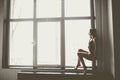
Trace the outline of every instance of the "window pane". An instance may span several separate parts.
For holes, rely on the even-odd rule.
[[[37,0],[37,16],[38,18],[49,17],[60,17],[61,15],[61,0]]]
[[[38,64],[49,65],[54,65],[52,64],[59,65],[60,63],[60,23],[58,22],[40,22],[42,23],[38,23],[38,48],[37,46],[38,50]]]
[[[67,17],[71,17],[84,16],[90,16],[90,0],[65,0],[65,16]]]
[[[10,60],[9,64],[12,65],[32,65],[33,63],[33,43],[32,45],[33,39],[33,23],[31,22],[11,22],[10,25],[10,54],[9,58],[10,56],[9,60],[10,58],[9,62]]]
[[[33,0],[11,0],[11,7],[10,18],[33,18]]]
[[[76,66],[77,62],[77,57],[78,59],[77,54],[78,49],[80,49],[80,48],[88,51],[88,47],[89,37],[88,33],[90,28],[90,20],[73,20],[75,21],[71,20],[66,20],[65,23],[65,40],[66,44],[65,42],[66,48],[65,46],[66,53],[65,57],[66,55],[66,66]],[[85,60],[85,62],[87,66],[91,66],[91,61]]]

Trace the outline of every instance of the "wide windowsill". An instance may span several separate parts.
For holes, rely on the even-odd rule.
[[[45,73],[43,72],[52,73],[83,73],[83,68],[82,67],[77,70],[74,70],[74,68],[67,68],[63,69],[57,68],[53,68],[51,69],[47,68],[33,69],[22,69],[21,72],[33,72],[37,73],[41,72]],[[92,68],[87,68],[87,73],[92,73]]]
[[[84,73],[79,71],[80,72],[65,72],[67,71],[61,72],[47,72],[49,71],[45,72],[40,71],[42,72],[26,72],[28,71],[24,72],[22,71],[18,73],[21,74],[32,74],[45,75],[43,74],[48,75],[54,75],[52,74],[57,75],[84,75]],[[94,74],[89,72],[85,75],[92,75]]]
[[[62,72],[64,73],[58,72],[19,72],[17,75],[17,80],[84,80],[85,79],[90,80],[94,78],[93,74],[88,73],[85,75],[82,73],[72,73]]]
[[[68,67],[64,69],[60,68],[56,68],[42,67],[37,68],[29,67],[9,67],[9,69],[20,69],[21,71],[21,72],[25,73],[23,72],[28,73],[26,72],[31,73],[38,73],[36,74],[41,73],[50,73],[53,74],[51,73],[59,74],[63,74],[61,73],[66,74],[83,74],[83,67],[79,67],[76,71],[74,68],[75,67]],[[87,67],[87,73],[92,74],[92,67]]]
[[[19,72],[18,72],[17,76],[18,80],[67,80],[65,79],[70,80],[78,80],[83,79],[81,80],[88,78],[89,80],[95,78],[95,76],[92,72],[92,68],[87,68],[87,73],[88,74],[84,75],[83,70],[83,68],[79,68],[78,70],[74,70],[74,68],[67,68],[63,70],[64,69],[56,69],[58,68],[54,69],[56,68],[52,69],[48,69],[44,68],[42,69],[23,69]]]

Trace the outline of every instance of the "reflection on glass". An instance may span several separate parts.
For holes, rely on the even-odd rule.
[[[37,0],[37,16],[38,18],[51,17],[60,17],[61,15],[61,0]]]
[[[47,65],[60,65],[60,23],[58,22],[40,22],[42,23],[38,23],[38,48],[37,46],[38,52],[37,50],[38,54],[38,59],[37,57],[38,61],[38,64]]]
[[[10,53],[9,60],[10,58],[9,62],[10,60],[9,64],[12,65],[32,65],[33,63],[33,43],[32,45],[33,39],[33,25],[32,27],[33,23],[31,22],[11,22],[10,25],[10,47],[9,45],[10,49]]]
[[[83,48],[81,49],[88,50],[89,35],[88,34],[90,27],[90,20],[73,20],[75,21],[70,20],[66,20],[65,23],[65,43],[66,41],[65,46],[66,44],[65,49],[66,53],[65,51],[66,55],[65,54],[66,58],[66,66],[75,66],[77,63],[77,57],[78,59],[77,54],[78,49]],[[86,66],[91,66],[91,61],[85,60]]]
[[[13,18],[11,19],[16,18],[33,18],[33,0],[11,0],[11,5],[10,18]]]
[[[65,0],[65,16],[68,17],[72,17],[85,16],[90,16],[90,0]]]

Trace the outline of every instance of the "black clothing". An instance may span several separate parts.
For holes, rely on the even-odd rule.
[[[93,54],[94,54],[94,48],[95,50],[94,46],[94,42],[95,41],[91,40],[90,39],[88,48],[90,53]]]
[[[81,58],[82,60],[82,56],[83,57],[89,60],[92,60],[94,55],[94,48],[95,50],[94,45],[94,41],[93,40],[89,40],[88,48],[90,53],[88,54],[78,54]]]

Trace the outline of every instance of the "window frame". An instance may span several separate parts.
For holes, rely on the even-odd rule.
[[[34,0],[33,9],[34,13],[32,14],[34,15],[33,18],[34,19],[10,19],[10,0],[5,0],[4,3],[5,6],[3,7],[5,8],[4,13],[5,13],[4,18],[3,36],[3,54],[2,67],[5,68],[10,68],[14,67],[14,68],[18,67],[19,68],[23,68],[23,67],[36,69],[41,67],[41,68],[46,66],[43,65],[39,66],[38,64],[37,66],[37,44],[36,42],[34,46],[33,44],[33,66],[29,66],[23,65],[24,66],[18,65],[9,65],[9,23],[13,21],[13,22],[16,21],[33,21],[34,32],[33,33],[34,37],[34,41],[37,42],[37,23],[40,22],[47,22],[56,21],[60,21],[61,27],[60,25],[61,31],[61,56],[60,55],[61,59],[61,64],[59,65],[48,65],[50,66],[46,65],[47,66],[53,68],[59,68],[63,70],[68,66],[65,66],[65,20],[91,20],[91,28],[95,28],[95,17],[94,10],[95,6],[94,8],[95,3],[93,2],[96,0],[90,0],[90,16],[74,17],[65,17],[65,0],[61,0],[61,17],[55,18],[36,18],[36,0]]]

